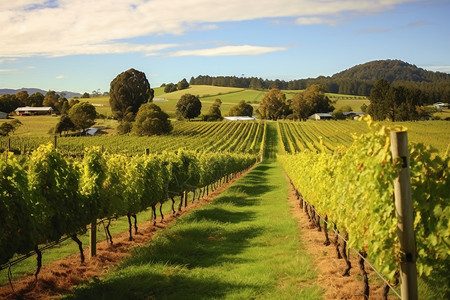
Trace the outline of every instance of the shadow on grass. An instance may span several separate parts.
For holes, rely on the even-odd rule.
[[[205,268],[224,263],[240,263],[244,261],[236,256],[245,250],[249,245],[251,240],[261,234],[261,229],[253,227],[244,228],[231,231],[227,231],[220,225],[209,222],[201,222],[187,224],[181,228],[175,228],[170,232],[160,236],[156,239],[148,246],[137,249],[134,255],[126,261],[125,266],[148,264],[166,264],[172,266],[183,266],[189,269],[199,267]]]
[[[104,281],[96,280],[88,286],[76,289],[73,295],[63,299],[158,299],[220,299],[225,297],[230,290],[243,289],[254,289],[254,286],[247,284],[232,284],[216,279],[201,277],[203,278],[197,278],[177,273],[173,274],[155,273],[150,270],[143,267],[140,267],[130,272],[125,270],[118,276]]]
[[[255,213],[251,212],[232,212],[228,210],[217,207],[212,207],[207,209],[202,209],[191,212],[187,217],[186,215],[185,221],[195,220],[199,222],[202,221],[207,221],[225,223],[239,223],[253,220],[255,217]]]

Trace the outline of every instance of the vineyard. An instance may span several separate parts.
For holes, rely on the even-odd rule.
[[[356,138],[362,134],[371,132],[365,122],[356,122],[348,120],[349,121],[339,121],[317,122],[313,121],[303,122],[281,121],[277,122],[278,129],[281,148],[281,152],[291,154],[305,150],[316,151],[333,151],[340,147],[350,147]],[[397,124],[408,130],[409,135],[409,139],[412,144],[420,143],[435,148],[441,156],[450,150],[450,134],[450,126],[449,122],[443,121],[425,121],[421,122],[402,122]],[[394,123],[386,122],[381,123],[386,126],[394,126]]]
[[[93,138],[87,137],[71,137],[57,138],[57,147],[59,150],[72,155],[82,153],[86,147],[101,146],[103,151],[111,153],[119,153],[129,155],[141,154],[147,151],[151,153],[160,153],[164,151],[172,151],[182,148],[196,151],[217,152],[224,152],[243,153],[256,155],[260,153],[266,123],[259,121],[254,122],[174,122],[174,129],[171,135],[163,136],[140,137],[136,136],[114,136],[106,135]],[[0,151],[4,150],[8,148],[15,153],[28,153],[36,149],[39,145],[49,143],[54,143],[55,137],[16,137],[10,138],[0,137]]]
[[[398,282],[400,263],[406,261],[406,254],[402,252],[397,234],[397,217],[393,203],[394,187],[394,179],[398,176],[401,165],[392,159],[389,131],[396,129],[374,124],[369,120],[369,133],[360,136],[344,149],[336,146],[347,142],[343,139],[339,144],[337,132],[345,130],[341,125],[335,126],[335,122],[321,128],[288,122],[278,123],[278,130],[285,153],[296,153],[280,155],[278,159],[298,192],[300,207],[305,209],[311,222],[319,227],[321,222],[324,226],[333,225],[337,233],[341,232],[341,244],[357,250],[361,256],[368,259],[390,283]],[[413,205],[415,213],[414,225],[417,247],[417,266],[419,276],[447,277],[450,260],[449,246],[450,234],[448,224],[450,217],[449,197],[450,193],[448,168],[449,160],[447,155],[441,157],[420,143],[410,148],[410,165]],[[326,233],[326,242],[330,243]]]
[[[121,217],[128,220],[129,240],[133,239],[133,219],[136,234],[136,214],[149,210],[152,220],[156,220],[157,208],[163,222],[162,204],[168,203],[171,215],[187,205],[187,194],[194,201],[238,173],[264,160],[258,172],[248,178],[256,185],[246,184],[237,190],[237,194],[254,189],[270,190],[271,182],[259,185],[259,181],[279,162],[296,190],[300,208],[305,211],[313,227],[325,228],[325,242],[331,243],[327,232],[333,230],[336,252],[344,257],[350,270],[346,247],[353,249],[372,264],[390,286],[396,286],[400,278],[400,265],[405,259],[406,254],[402,252],[397,234],[397,220],[394,204],[394,182],[402,165],[392,158],[389,131],[394,128],[391,123],[375,124],[370,121],[364,122],[351,121],[297,122],[288,121],[268,122],[175,122],[172,135],[150,137],[116,136],[45,138],[0,138],[0,148],[4,152],[0,165],[2,193],[0,199],[0,220],[5,225],[0,232],[0,263],[4,269],[21,254],[36,253],[38,258],[38,273],[41,266],[41,245],[57,242],[64,238],[72,239],[79,244],[81,259],[84,260],[79,236],[97,221]],[[437,284],[448,294],[450,219],[448,170],[449,126],[447,121],[401,123],[410,130],[411,145],[409,150],[414,222],[417,246],[417,272],[429,285]]]

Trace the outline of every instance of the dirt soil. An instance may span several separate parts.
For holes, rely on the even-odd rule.
[[[180,216],[198,207],[210,202],[238,178],[220,187],[204,198],[194,202],[189,201],[188,207],[173,215],[167,215],[161,224],[159,216],[155,227],[151,220],[140,224],[138,234],[134,235],[134,241],[128,241],[128,231],[113,237],[114,244],[110,245],[105,241],[97,243],[97,256],[89,259],[89,248],[84,249],[86,263],[80,263],[79,253],[43,266],[36,282],[33,275],[23,277],[13,281],[14,293],[9,284],[0,287],[0,299],[54,299],[63,294],[69,293],[74,287],[95,277],[101,277],[110,272],[125,258],[130,256],[133,248],[147,244],[158,232],[166,227]],[[324,234],[311,226],[304,211],[299,208],[299,203],[292,185],[289,192],[289,200],[292,207],[292,214],[298,222],[301,233],[301,239],[307,250],[313,257],[319,275],[315,282],[324,289],[324,299],[363,299],[363,283],[358,261],[355,255],[350,256],[352,267],[349,278],[341,276],[347,266],[343,259],[337,259],[336,252],[334,245],[326,246],[323,243],[325,239]],[[376,284],[370,283],[370,299],[382,299],[383,286],[379,282]],[[330,239],[333,240],[334,234],[330,229]],[[372,270],[368,270],[369,276],[374,272]]]
[[[344,259],[338,259],[336,249],[333,243],[335,234],[331,227],[327,230],[331,244],[328,246],[324,246],[325,238],[323,227],[320,233],[317,227],[312,226],[304,210],[300,209],[298,200],[293,186],[290,184],[289,197],[289,201],[292,207],[292,213],[295,219],[298,220],[298,224],[301,231],[300,239],[305,246],[308,253],[314,257],[314,263],[318,273],[318,278],[314,281],[323,289],[324,293],[323,299],[364,299],[364,286],[359,262],[359,258],[356,253],[352,250],[349,257],[352,267],[350,271],[350,276],[342,276],[347,267]],[[383,299],[384,284],[379,280],[372,280],[378,276],[366,263],[365,268],[368,274],[369,280],[369,293],[370,299]],[[388,296],[388,299],[398,299],[394,296]]]

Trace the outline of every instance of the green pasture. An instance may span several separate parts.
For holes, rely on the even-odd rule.
[[[337,99],[335,103],[333,105],[337,111],[345,107],[350,106],[352,109],[352,111],[362,111],[361,108],[362,105],[365,104],[368,106],[370,103],[371,102],[367,99]]]
[[[167,99],[167,101],[155,101],[154,103],[161,107],[163,110],[169,114],[171,118],[175,118],[176,104],[181,96],[188,93],[199,96],[202,103],[202,114],[206,114],[209,108],[216,99],[222,100],[221,110],[223,115],[226,116],[230,108],[243,100],[252,104],[255,112],[268,90],[255,90],[238,88],[201,85],[192,85],[187,89],[170,93],[164,93],[164,87],[160,87],[154,88],[155,94],[155,98],[160,98]],[[327,96],[333,101],[337,101],[334,105],[337,110],[345,106],[351,106],[353,111],[360,111],[362,103],[369,104],[369,100],[365,97],[361,96],[345,95],[327,93]],[[80,99],[82,101],[86,101],[94,105],[98,113],[102,114],[109,118],[112,115],[109,103],[109,96],[101,96],[92,98]],[[286,94],[286,99],[290,99],[301,90],[283,90],[282,92]]]

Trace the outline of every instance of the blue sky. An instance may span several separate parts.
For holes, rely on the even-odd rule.
[[[65,90],[77,92],[108,91],[111,80],[120,73],[130,68],[135,68],[145,73],[152,87],[199,75],[256,77],[287,80],[332,75],[355,65],[378,59],[399,59],[429,70],[450,73],[450,0],[342,0],[338,1],[328,0],[229,0],[223,1],[201,0],[16,0],[0,2],[0,88],[14,88],[31,87],[60,91]]]

